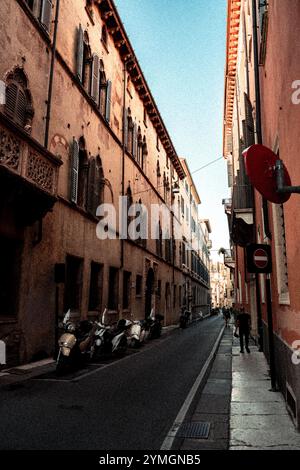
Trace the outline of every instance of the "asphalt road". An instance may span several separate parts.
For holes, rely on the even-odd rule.
[[[150,342],[137,353],[93,371],[92,374],[79,377],[77,381],[41,380],[32,379],[23,382],[16,387],[0,388],[0,449],[36,449],[129,450],[158,450],[163,442],[195,380],[203,366],[215,342],[223,324],[222,318],[212,317],[188,327],[184,330],[176,330],[166,337]]]

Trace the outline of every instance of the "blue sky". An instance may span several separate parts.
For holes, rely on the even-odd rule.
[[[222,132],[224,85],[225,46],[226,34],[226,0],[115,0],[119,13],[152,93],[178,154],[186,158],[191,172],[222,156]],[[193,178],[201,199],[200,213],[201,217],[211,219],[213,250],[217,250],[222,246],[229,247],[227,222],[222,204],[222,198],[228,197],[226,166],[225,161],[221,160],[194,174]]]

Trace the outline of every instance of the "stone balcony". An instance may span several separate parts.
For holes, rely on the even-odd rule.
[[[22,216],[24,225],[30,224],[44,216],[53,206],[57,199],[57,189],[59,168],[62,163],[60,159],[52,154],[31,137],[22,129],[17,126],[0,113],[0,165],[1,197],[7,200],[9,199],[12,206],[18,207],[18,211]]]

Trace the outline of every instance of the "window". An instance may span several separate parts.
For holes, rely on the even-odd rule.
[[[161,223],[159,220],[159,223],[157,227],[157,231],[156,246],[156,252],[157,256],[162,257],[162,232]]]
[[[31,10],[34,15],[38,18],[41,24],[46,30],[48,32],[49,32],[51,23],[52,9],[52,1],[50,0],[25,0],[25,2]]]
[[[142,276],[140,275],[136,275],[136,295],[137,297],[141,297],[142,295]]]
[[[88,170],[88,179],[87,202],[87,211],[95,217],[98,206],[104,202],[104,188],[105,182],[103,169],[101,159],[99,155],[95,158],[90,158]]]
[[[272,204],[273,214],[274,233],[275,249],[276,257],[275,255],[276,263],[277,285],[278,295],[278,299],[280,304],[290,304],[288,276],[287,253],[286,243],[284,209],[283,204]]]
[[[146,166],[146,158],[148,154],[147,143],[146,144],[146,139],[145,135],[143,139],[142,152],[142,158],[141,165],[140,165],[144,172],[145,172]]]
[[[144,106],[143,119],[144,124],[147,128],[147,112],[145,107]]]
[[[90,278],[89,301],[89,311],[100,311],[101,307],[102,297],[103,271],[103,266],[95,262],[91,262],[90,274]]]
[[[173,285],[173,308],[177,307],[176,306],[176,302],[177,286],[175,285]]]
[[[183,218],[184,216],[184,208],[185,206],[183,197],[181,195],[181,211]]]
[[[108,308],[111,310],[117,310],[118,306],[118,268],[110,267],[109,270],[109,282],[108,303]]]
[[[80,81],[84,87],[87,93],[91,94],[95,93],[95,81],[99,72],[99,59],[97,55],[92,56],[91,51],[89,44],[89,38],[87,32],[82,29],[80,24],[77,30],[77,54],[76,58],[77,76]]]
[[[14,240],[2,237],[0,237],[0,257],[1,261],[0,266],[0,316],[8,316],[17,315],[18,303],[18,296],[20,277],[20,268],[22,248],[22,244]]]
[[[66,278],[65,285],[64,306],[65,312],[69,309],[74,310],[80,313],[81,305],[82,286],[83,264],[83,260],[80,258],[68,255],[66,258]]]
[[[158,133],[156,136],[156,147],[159,152],[160,150],[160,143]]]
[[[108,38],[107,29],[105,25],[103,25],[102,28],[101,35],[101,39],[106,48],[107,48],[107,44]]]
[[[6,82],[6,93],[5,114],[17,124],[29,132],[31,131],[31,126],[34,113],[32,105],[31,94],[28,88],[28,81],[22,68],[16,67],[10,74],[9,72]]]
[[[123,309],[128,309],[130,305],[130,285],[131,273],[126,271],[124,271],[123,274]]]
[[[160,278],[157,282],[157,295],[160,299],[161,295],[161,282]]]

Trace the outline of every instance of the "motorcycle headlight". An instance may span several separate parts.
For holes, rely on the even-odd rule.
[[[75,332],[75,328],[74,324],[70,323],[67,327],[67,331],[72,333]]]

